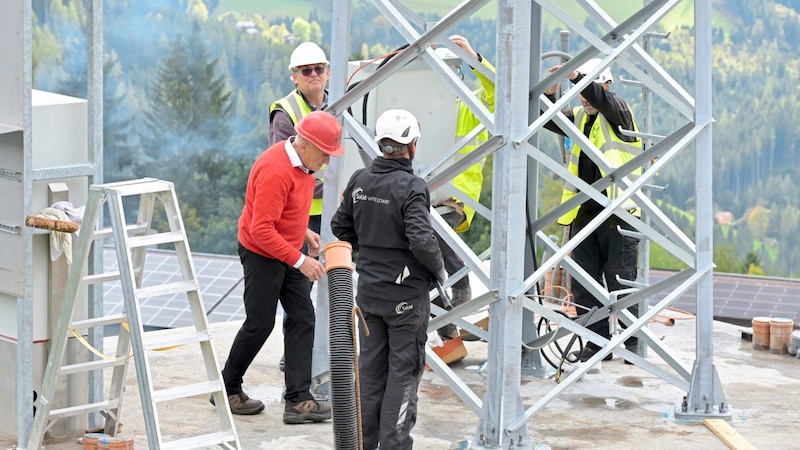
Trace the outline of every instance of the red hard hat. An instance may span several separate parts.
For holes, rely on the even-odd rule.
[[[337,157],[343,155],[344,149],[341,144],[342,132],[342,128],[338,120],[332,115],[323,111],[314,111],[302,118],[295,127],[295,129],[298,135],[309,141],[321,150],[332,156]]]

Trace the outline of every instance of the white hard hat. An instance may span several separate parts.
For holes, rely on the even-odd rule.
[[[598,58],[594,58],[589,60],[579,67],[577,70],[579,73],[586,74],[598,66],[602,61],[602,60]],[[613,76],[611,70],[607,67],[602,71],[594,81],[595,82],[600,84],[604,84],[608,82],[613,82]]]
[[[303,66],[317,64],[330,64],[323,50],[316,44],[312,42],[303,42],[295,48],[290,57],[289,69],[292,70],[298,67]]]
[[[382,139],[387,138],[401,144],[407,144],[420,137],[420,131],[418,121],[410,112],[400,109],[392,109],[386,111],[380,115],[376,121],[376,134],[375,141],[378,142]]]

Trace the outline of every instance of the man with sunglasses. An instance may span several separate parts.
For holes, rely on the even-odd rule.
[[[314,111],[321,110],[327,106],[328,96],[326,86],[330,75],[329,68],[329,62],[324,51],[316,44],[312,42],[303,42],[297,46],[290,56],[289,70],[291,70],[291,78],[295,85],[295,89],[287,95],[271,104],[269,111],[270,122],[268,136],[270,146],[295,134],[295,125],[304,117]],[[308,228],[319,235],[321,227],[323,184],[322,179],[324,171],[319,171],[314,173],[315,181],[314,195],[309,213],[309,221]],[[280,369],[285,370],[285,355],[280,362]],[[313,281],[309,286],[309,291],[313,285]]]
[[[303,42],[297,46],[290,57],[289,71],[291,70],[291,78],[296,88],[287,95],[271,104],[269,111],[270,122],[268,134],[270,145],[285,139],[295,134],[294,128],[300,119],[311,112],[317,110],[324,109],[327,105],[328,94],[326,88],[329,77],[329,62],[323,50],[316,44],[312,42]]]

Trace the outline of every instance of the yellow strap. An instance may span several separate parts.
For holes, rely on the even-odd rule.
[[[88,342],[79,331],[73,328],[69,328],[69,330],[77,340],[83,344],[88,350],[97,356],[105,360],[111,360],[116,359],[106,355],[97,349]],[[177,344],[175,345],[162,347],[152,350],[155,351],[166,351],[178,348],[185,344]],[[126,322],[121,322],[121,326],[125,328],[126,331],[130,332],[129,324]],[[132,354],[125,359],[130,359],[134,356]]]
[[[80,342],[90,351],[97,356],[105,360],[112,360],[115,359],[104,354],[98,350],[87,341],[80,332],[73,328],[70,328],[69,331],[74,335],[76,339]],[[132,358],[131,354],[128,358]]]

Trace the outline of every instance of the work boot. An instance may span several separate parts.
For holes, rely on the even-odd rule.
[[[451,302],[453,307],[456,307],[468,302],[472,299],[471,286],[467,285],[463,287],[452,287],[452,298]]]
[[[459,336],[458,329],[453,324],[448,324],[437,330],[441,339],[444,341],[448,340],[453,339]]]
[[[319,402],[313,399],[309,399],[296,403],[286,400],[286,403],[283,415],[283,422],[286,424],[302,424],[306,422],[320,422],[331,418],[331,408],[328,404]]]
[[[594,348],[584,347],[582,351],[576,351],[570,352],[566,359],[568,362],[573,363],[580,361],[581,362],[585,362],[592,358],[600,349],[598,348]],[[604,357],[601,361],[610,361],[612,358],[614,354],[610,353]]]
[[[230,409],[232,414],[241,415],[254,415],[264,411],[265,405],[261,401],[249,398],[249,396],[243,392],[236,394],[231,394],[227,396]],[[213,394],[209,400],[212,405],[215,405]]]
[[[626,346],[626,350],[638,355],[638,345],[632,345],[630,346]],[[624,363],[628,365],[632,365],[635,363],[624,358]]]

